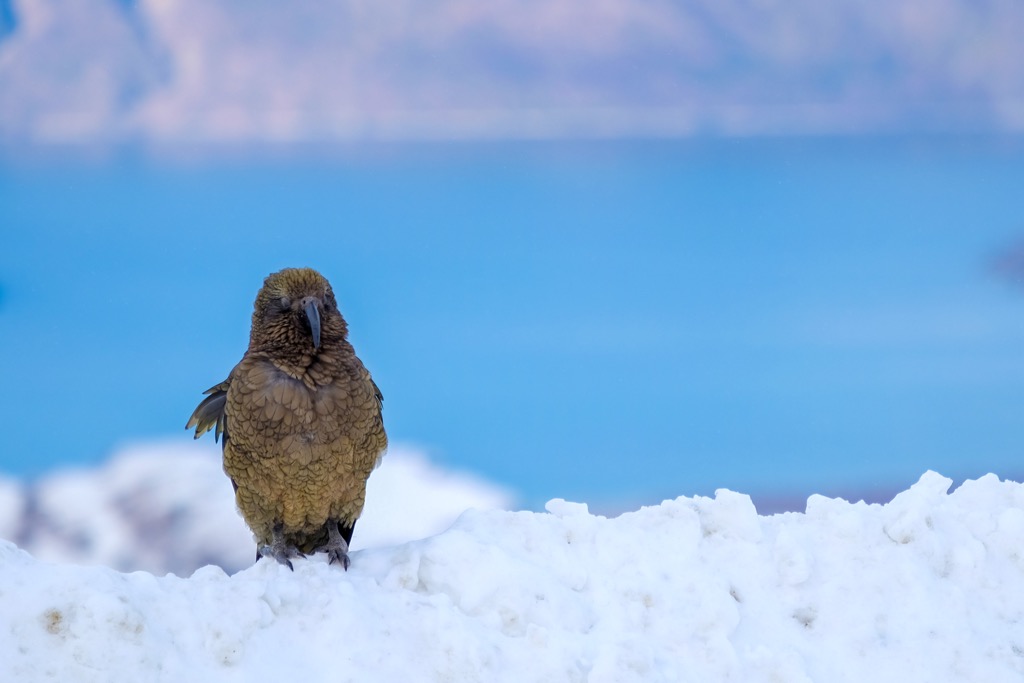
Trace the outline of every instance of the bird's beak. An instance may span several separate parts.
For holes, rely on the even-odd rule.
[[[314,348],[319,350],[321,339],[321,323],[317,300],[311,296],[303,305],[304,312],[309,322]]]

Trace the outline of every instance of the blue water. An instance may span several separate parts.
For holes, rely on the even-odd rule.
[[[1024,238],[1024,142],[1017,139],[919,139],[402,145],[251,154],[211,161],[155,160],[128,151],[101,160],[7,157],[0,166],[0,378],[0,413],[6,417],[0,471],[31,477],[59,465],[102,461],[118,443],[179,434],[202,391],[224,378],[246,347],[252,300],[265,275],[284,266],[312,265],[331,279],[360,354],[384,391],[386,422],[393,440],[425,444],[440,461],[508,483],[531,505],[555,496],[604,503],[644,501],[729,488],[794,493],[905,486],[929,468],[959,478],[986,473],[1018,477],[1024,469],[1024,292],[994,275],[990,266],[1001,250]]]

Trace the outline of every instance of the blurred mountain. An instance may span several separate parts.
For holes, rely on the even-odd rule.
[[[681,135],[707,131],[731,134],[828,133],[947,130],[1020,131],[1024,128],[1024,4],[988,0],[895,0],[881,4],[850,0],[701,0],[691,3],[565,0],[441,0],[427,6],[407,0],[384,3],[306,0],[284,3],[210,0],[5,0],[0,3],[0,140],[10,143],[133,140],[180,143],[310,141],[348,139]]]
[[[41,560],[105,565],[125,571],[135,570],[186,575],[207,564],[216,564],[231,573],[252,564],[256,545],[235,507],[230,482],[221,469],[218,449],[207,445],[168,442],[127,448],[96,469],[66,470],[47,476],[32,484],[0,479],[0,538],[11,540]],[[355,549],[400,543],[433,535],[447,528],[466,509],[508,508],[514,500],[509,492],[473,476],[446,471],[431,463],[421,452],[400,446],[392,449],[369,480],[366,507],[352,542]]]

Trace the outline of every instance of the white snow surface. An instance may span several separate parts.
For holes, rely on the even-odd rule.
[[[123,570],[145,570],[156,573],[188,574],[207,564],[216,564],[230,573],[254,563],[255,549],[253,538],[236,509],[230,481],[222,470],[220,448],[214,442],[168,441],[127,446],[98,468],[64,470],[50,475],[30,486],[0,478],[0,538],[12,540],[35,556],[50,561],[100,564]],[[368,480],[367,503],[353,538],[352,549],[395,544],[431,536],[447,528],[466,509],[510,508],[514,500],[510,492],[479,477],[443,469],[414,447],[394,445]]]
[[[266,559],[231,576],[212,566],[183,578],[41,562],[8,543],[0,543],[0,681],[119,681],[583,681],[902,682],[1024,681],[1024,486],[989,475],[947,493],[952,481],[932,472],[884,506],[811,496],[805,512],[759,517],[748,496],[721,489],[713,498],[680,498],[610,519],[590,514],[585,505],[551,500],[547,512],[467,511],[449,530],[424,540],[354,553],[350,571],[327,565],[323,555],[295,562],[295,572]]]

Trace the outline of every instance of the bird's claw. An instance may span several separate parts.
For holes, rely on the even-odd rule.
[[[330,565],[337,561],[347,571],[350,565],[350,559],[346,552],[340,549],[333,549],[327,550],[327,553]]]
[[[259,547],[259,554],[263,557],[271,557],[279,563],[287,566],[290,570],[295,571],[291,559],[304,557],[306,556],[293,546],[285,544],[282,540],[277,539],[271,544],[266,544]]]
[[[328,542],[323,545],[316,548],[314,552],[326,552],[328,556],[329,565],[338,562],[347,571],[350,565],[350,559],[348,555],[348,544],[341,535],[336,524],[329,524],[329,537]]]

